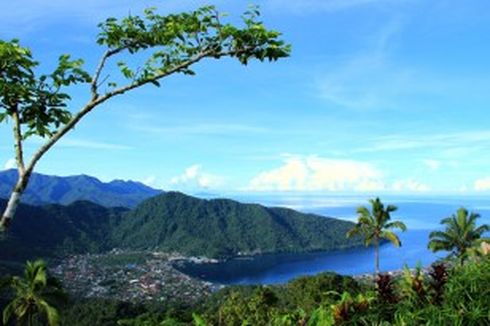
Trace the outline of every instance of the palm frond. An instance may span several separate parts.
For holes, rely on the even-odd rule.
[[[387,212],[390,213],[395,211],[399,208],[397,206],[393,205],[388,205],[386,209]]]
[[[434,252],[441,251],[450,251],[454,248],[453,243],[446,241],[434,239],[435,240],[431,240],[428,244],[428,248]]]
[[[482,225],[476,228],[474,231],[480,238],[482,234],[486,232],[490,231],[490,225],[485,224],[483,225]]]
[[[368,233],[370,234],[366,234],[365,237],[364,243],[366,247],[370,245],[373,241],[374,239],[375,241],[375,234],[373,233]]]
[[[399,221],[392,221],[394,222],[387,223],[384,227],[389,229],[392,228],[397,228],[403,231],[406,231],[407,229],[406,225],[403,222]]]
[[[11,319],[17,305],[17,300],[13,300],[4,308],[2,316],[2,321],[4,325],[8,325],[8,323]]]
[[[346,237],[349,238],[350,238],[359,234],[360,234],[360,227],[358,227],[357,225],[351,229],[346,233]]]
[[[449,241],[451,241],[455,238],[446,232],[442,231],[434,231],[429,234],[429,239],[439,239]]]
[[[396,234],[391,231],[386,230],[382,232],[381,231],[380,238],[388,240],[392,242],[396,247],[400,247],[401,246],[401,242],[399,238]]]
[[[370,215],[369,209],[364,206],[361,206],[357,208],[357,213],[360,219],[362,217],[369,218],[371,214]]]
[[[36,305],[38,306],[39,311],[47,317],[48,323],[51,326],[55,326],[59,325],[59,315],[57,310],[46,302],[46,301],[41,299],[37,301]]]

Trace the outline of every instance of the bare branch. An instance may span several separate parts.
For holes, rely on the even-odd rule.
[[[100,83],[98,83],[97,87],[98,87],[104,84],[110,77],[109,73],[108,75],[105,76]]]
[[[152,77],[147,79],[139,80],[130,84],[119,88],[107,93],[98,99],[102,102],[114,96],[122,94],[128,91],[146,84],[153,82],[170,75],[180,71],[199,61],[204,58],[213,55],[213,51],[209,50],[201,52],[194,57],[172,68],[162,72]]]
[[[111,50],[107,50],[101,58],[98,65],[92,78],[91,85],[92,100],[94,100],[99,96],[98,91],[98,85],[99,87],[98,81],[100,77],[102,71],[108,58],[124,50],[126,48],[122,47],[121,47],[116,49]]]

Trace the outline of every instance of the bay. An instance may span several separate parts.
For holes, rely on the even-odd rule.
[[[373,273],[374,265],[374,250],[370,247],[336,251],[294,254],[272,254],[249,257],[240,257],[217,263],[202,264],[182,263],[177,267],[182,271],[192,276],[208,281],[224,284],[273,284],[284,283],[296,277],[330,271],[346,275],[355,275]],[[484,197],[415,197],[401,196],[397,197],[384,197],[383,201],[400,207],[392,218],[403,221],[410,229],[404,233],[399,232],[403,247],[397,248],[388,243],[380,247],[380,266],[382,271],[400,270],[405,265],[412,268],[418,265],[427,266],[439,258],[444,257],[445,253],[433,254],[427,247],[429,232],[440,228],[440,220],[454,213],[459,207],[463,206],[482,215],[478,223],[490,223],[490,200]],[[367,205],[368,196],[333,196],[291,195],[266,196],[246,195],[229,196],[242,202],[255,202],[270,206],[289,207],[300,211],[356,221],[356,208],[360,205]]]

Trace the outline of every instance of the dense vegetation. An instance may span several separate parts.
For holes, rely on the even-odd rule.
[[[7,235],[0,239],[0,260],[9,261],[23,261],[39,257],[54,257],[74,253],[101,252],[115,248],[172,250],[187,254],[213,256],[230,256],[238,253],[323,250],[336,249],[360,244],[359,240],[346,240],[344,234],[354,224],[338,220],[300,213],[292,210],[279,208],[268,208],[258,205],[243,204],[229,200],[202,200],[179,193],[166,193],[145,201],[132,211],[122,208],[108,208],[86,201],[78,201],[67,206],[55,205],[47,205],[39,207],[21,205],[18,211],[18,215]],[[6,201],[0,199],[0,209],[6,206]]]
[[[7,261],[22,261],[39,257],[56,257],[72,253],[97,252],[108,250],[112,248],[111,233],[116,226],[121,216],[127,209],[123,208],[108,208],[86,201],[78,201],[67,206],[55,205],[48,205],[40,207],[25,205],[20,205],[18,211],[18,218],[12,225],[7,234],[0,238],[0,260]],[[0,208],[5,207],[6,201],[0,199]]]
[[[168,306],[163,303],[149,303],[137,305],[109,300],[94,299],[78,301],[73,301],[62,310],[61,317],[64,325],[116,325],[149,326],[158,325],[221,325],[225,326],[256,325],[270,325],[285,326],[302,325],[317,326],[342,325],[488,325],[490,318],[490,257],[488,256],[478,261],[474,260],[462,266],[457,264],[449,269],[444,265],[434,265],[426,275],[421,270],[407,271],[397,278],[382,273],[375,284],[366,279],[356,279],[331,273],[323,273],[316,276],[299,278],[284,285],[264,286],[230,286],[218,292],[197,306],[189,306],[184,303]]]
[[[83,175],[64,177],[46,175],[34,173],[31,177],[29,184],[22,197],[22,202],[34,205],[47,204],[51,203],[56,204],[68,205],[76,201],[84,200],[93,202],[103,206],[110,207],[122,206],[123,207],[134,207],[142,201],[158,194],[162,192],[138,182],[117,180],[108,183],[104,183],[93,177]],[[0,198],[8,198],[17,179],[18,171],[12,170],[0,171]]]
[[[490,318],[490,255],[479,259],[472,259],[464,265],[455,264],[451,268],[441,264],[435,265],[425,274],[422,270],[408,271],[398,277],[382,274],[378,277],[376,284],[367,279],[356,279],[331,273],[323,273],[316,276],[299,278],[284,285],[266,286],[235,286],[224,288],[196,306],[189,306],[184,301],[170,306],[164,303],[133,304],[104,299],[72,299],[60,309],[61,325],[99,325],[103,326],[116,325],[227,325],[271,325],[286,326],[301,325],[318,326],[341,325],[488,325]],[[204,324],[195,323],[200,319]]]
[[[362,245],[360,238],[346,239],[345,235],[348,230],[353,227],[353,223],[311,214],[305,214],[285,208],[269,208],[255,204],[245,204],[225,199],[204,200],[174,192],[170,192],[149,199],[124,216],[114,235],[114,242],[124,248],[139,249],[156,249],[164,251],[176,251],[191,255],[204,255],[210,257],[226,257],[240,254],[283,252],[303,252],[321,250],[330,250]]]

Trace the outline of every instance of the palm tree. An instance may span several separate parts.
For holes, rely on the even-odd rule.
[[[7,324],[14,316],[17,322],[16,325],[34,325],[35,319],[45,319],[50,326],[59,325],[59,316],[57,310],[52,305],[52,301],[64,298],[60,284],[54,279],[48,277],[46,271],[46,263],[40,259],[33,262],[27,261],[23,277],[13,276],[9,282],[10,288],[14,291],[15,295],[11,302],[6,306],[3,312],[3,323]]]
[[[396,211],[397,207],[393,205],[389,205],[385,208],[379,198],[369,200],[371,207],[371,211],[363,206],[357,208],[358,218],[357,224],[351,230],[347,232],[347,237],[351,237],[360,234],[364,236],[365,244],[367,246],[374,244],[375,250],[375,267],[376,275],[379,275],[379,243],[382,238],[390,241],[397,247],[401,246],[401,242],[397,235],[389,229],[397,228],[406,231],[406,227],[405,224],[399,221],[390,221],[391,219],[390,213]]]
[[[462,207],[456,213],[445,219],[441,220],[441,224],[446,226],[445,231],[437,231],[431,232],[429,236],[430,240],[428,246],[433,252],[440,251],[449,251],[459,259],[462,265],[468,254],[468,250],[484,240],[488,241],[488,239],[481,239],[483,233],[490,230],[490,226],[486,224],[477,227],[475,222],[481,216],[478,214],[473,212],[469,213],[466,209]]]

